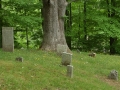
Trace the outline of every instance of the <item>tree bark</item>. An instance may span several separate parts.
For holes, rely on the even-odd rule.
[[[114,37],[110,37],[110,54],[112,55],[116,53],[115,46],[115,44],[117,40],[118,39]],[[115,15],[115,10],[113,9],[111,9],[111,17],[114,17]],[[114,7],[115,7],[116,0],[115,2],[115,0],[111,0],[111,6]]]
[[[117,38],[110,37],[110,55],[114,55],[116,52],[115,48],[115,44],[117,40]]]
[[[2,16],[0,16],[0,48],[2,48]],[[2,13],[2,10],[1,12],[2,8],[2,1],[0,0],[0,13]]]
[[[43,2],[43,19],[44,17],[43,24],[43,31],[44,35],[43,36],[43,40],[42,44],[40,48],[43,50],[52,51],[57,51],[57,46],[58,44],[67,45],[64,33],[64,18],[67,4],[66,0],[42,0]],[[68,50],[69,52],[69,47]]]
[[[111,2],[108,1],[110,0],[106,0],[108,8],[108,17],[111,18],[115,16],[115,10],[108,7],[111,5],[112,7],[116,7],[115,6],[116,1],[115,0],[111,0]],[[109,41],[110,45],[110,55],[112,55],[116,53],[115,46],[115,42],[116,44],[117,38],[115,37],[110,37],[110,43]],[[110,21],[109,23],[111,23]]]
[[[80,39],[80,25],[81,27],[80,20],[80,4],[79,7],[79,12],[78,10],[79,14],[79,18],[78,31],[78,38],[77,45],[77,49],[79,49]]]
[[[65,28],[65,32],[66,32],[70,33],[72,28],[72,14],[71,7],[71,3],[68,5],[69,9],[70,10],[66,10],[66,16],[68,16],[68,19],[66,21]],[[67,34],[66,37],[66,41],[69,48],[71,49],[71,35]]]
[[[87,6],[86,8],[86,2],[88,1],[84,0],[84,12],[83,10],[84,16],[84,22],[83,20],[84,26],[84,34],[85,32],[84,39],[87,40],[88,40],[87,30],[86,25],[87,20],[86,22],[86,17],[87,11],[86,10]]]

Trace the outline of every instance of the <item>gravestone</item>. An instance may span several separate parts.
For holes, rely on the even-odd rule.
[[[110,79],[118,80],[118,71],[114,70],[112,70],[108,76],[109,80]]]
[[[14,50],[14,42],[13,31],[13,27],[2,27],[2,48],[4,51],[13,52]]]
[[[62,54],[62,60],[61,64],[66,66],[71,64],[72,60],[72,54],[64,52]]]
[[[23,57],[16,57],[15,60],[21,62],[23,62]]]
[[[67,76],[71,78],[73,77],[73,66],[71,65],[67,65]]]
[[[93,52],[89,54],[89,56],[94,57],[96,57],[96,53],[93,53]]]
[[[60,56],[63,52],[67,52],[67,45],[58,44],[57,47],[57,52]]]

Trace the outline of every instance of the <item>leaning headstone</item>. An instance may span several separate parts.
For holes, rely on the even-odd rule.
[[[2,49],[5,51],[13,52],[14,50],[14,40],[13,31],[13,27],[2,27]]]
[[[67,52],[67,45],[58,44],[57,47],[57,52],[60,56],[63,52]]]
[[[21,62],[23,62],[23,57],[16,57],[15,60]]]
[[[71,78],[73,77],[73,66],[71,65],[67,65],[67,76]]]
[[[62,60],[61,64],[66,66],[71,64],[72,60],[72,54],[64,52],[62,54]]]
[[[118,71],[114,70],[112,70],[108,76],[109,80],[110,79],[118,80]]]

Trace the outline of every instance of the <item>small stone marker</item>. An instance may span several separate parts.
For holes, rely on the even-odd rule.
[[[110,79],[118,80],[118,71],[114,70],[112,70],[108,76],[109,80]]]
[[[23,57],[18,57],[14,60],[21,62],[23,62]]]
[[[78,52],[76,53],[80,53],[80,50],[79,49],[75,50]]]
[[[96,53],[90,53],[89,56],[94,57],[96,56]]]
[[[62,60],[61,64],[66,66],[71,64],[72,60],[72,54],[64,52],[62,54]]]
[[[71,65],[67,65],[67,76],[71,78],[73,77],[73,66]]]
[[[67,52],[67,45],[58,44],[57,47],[57,53],[61,55],[63,52]]]
[[[2,47],[4,51],[13,52],[14,50],[14,42],[13,31],[13,27],[2,27]]]

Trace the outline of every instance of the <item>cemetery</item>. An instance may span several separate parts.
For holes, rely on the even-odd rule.
[[[119,75],[120,68],[119,70],[119,62],[120,57],[118,56],[113,56],[107,55],[97,54],[97,56],[93,58],[88,56],[88,53],[84,52],[78,53],[77,51],[73,51],[73,52],[72,56],[68,54],[70,56],[69,59],[71,59],[71,60],[67,66],[66,65],[62,65],[64,56],[58,56],[58,54],[52,52],[48,52],[39,50],[32,50],[20,49],[16,49],[12,52],[4,51],[1,48],[0,53],[0,70],[1,74],[0,79],[0,87],[3,89],[16,90],[20,89],[27,90],[31,89],[32,90],[36,89],[39,90],[50,90],[48,89],[57,90],[71,90],[76,89],[78,90],[80,88],[84,90],[88,87],[94,90],[99,88],[105,90],[103,89],[108,90],[107,89],[111,90],[116,89],[114,90],[119,90],[120,86]],[[65,52],[62,54],[66,54]],[[114,61],[116,60],[117,62]],[[117,70],[112,70],[115,69]]]
[[[0,62],[0,90],[120,90],[120,74],[119,76],[120,68],[120,32],[119,28],[120,20],[119,22],[120,14],[119,9],[120,4],[119,0],[90,0],[92,1],[86,0],[0,0]]]

